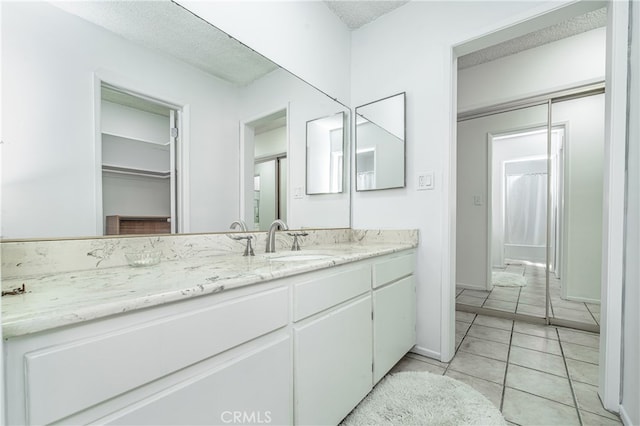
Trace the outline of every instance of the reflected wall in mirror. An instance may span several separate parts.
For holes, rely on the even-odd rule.
[[[238,126],[274,111],[286,109],[287,169],[282,174],[288,188],[300,188],[302,195],[305,182],[305,122],[340,111],[348,114],[350,110],[171,1],[124,1],[120,2],[7,2],[2,4],[2,108],[3,134],[2,157],[2,239],[103,236],[107,216],[125,215],[132,210],[122,207],[112,210],[102,203],[113,194],[104,194],[103,155],[101,86],[105,85],[174,108],[177,128],[175,162],[169,169],[177,176],[174,202],[177,232],[225,232],[237,218],[253,224],[254,171],[256,158],[252,140],[238,137]],[[286,191],[282,205],[290,227],[350,227],[350,201],[348,192],[327,200],[293,196]],[[161,140],[170,142],[169,132]]]
[[[406,182],[405,175],[405,92],[364,105],[356,107],[356,191],[362,191],[405,187]]]
[[[344,147],[345,133],[345,115],[342,111],[333,115],[309,121],[306,126],[306,194],[320,194],[339,193],[343,192]]]
[[[287,184],[286,174],[287,166],[287,110],[283,109],[253,122],[249,124],[253,130],[254,142],[254,176],[253,209],[254,213],[253,222],[247,222],[249,229],[265,231],[269,229],[271,223],[278,218],[287,222],[287,208],[286,204]]]

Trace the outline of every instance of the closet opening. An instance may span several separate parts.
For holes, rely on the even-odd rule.
[[[100,86],[99,146],[101,177],[98,190],[101,194],[102,235],[139,234],[165,234],[182,232],[178,215],[181,196],[179,189],[180,170],[181,108],[167,103],[102,82]]]

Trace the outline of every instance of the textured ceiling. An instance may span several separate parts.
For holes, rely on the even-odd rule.
[[[59,1],[53,3],[58,7],[106,29],[142,46],[171,55],[208,73],[238,85],[245,85],[276,69],[277,65],[227,35],[170,0],[154,0],[150,1]]]
[[[548,27],[507,41],[460,57],[458,60],[458,68],[463,69],[498,59],[506,56],[537,47],[591,30],[606,26],[607,17],[606,8],[601,8]]]
[[[402,1],[398,0],[394,1],[378,0],[380,1],[356,0],[324,0],[325,3],[333,13],[337,15],[351,30],[356,29],[401,6],[409,2],[408,0]]]
[[[238,85],[246,85],[279,67],[275,64],[170,0],[130,1],[59,1],[53,3],[58,7],[145,47],[171,55],[208,73]],[[606,25],[606,9],[602,8],[546,28],[463,56],[458,59],[458,69],[463,69],[536,47]],[[351,29],[356,29],[403,5],[409,1],[323,0],[328,8],[334,13]]]

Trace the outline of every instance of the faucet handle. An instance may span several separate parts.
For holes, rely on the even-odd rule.
[[[299,242],[298,237],[303,237],[308,235],[308,233],[304,232],[299,232],[297,233],[288,233],[289,236],[293,236],[294,238],[291,250],[294,251],[300,251],[301,249]]]
[[[251,243],[253,236],[249,235],[247,236],[241,236],[231,237],[235,240],[246,240],[246,247],[243,256],[255,256],[255,254],[252,246]]]
[[[255,256],[255,254],[251,244],[252,236],[248,236],[250,237],[247,237],[247,244],[243,256]]]

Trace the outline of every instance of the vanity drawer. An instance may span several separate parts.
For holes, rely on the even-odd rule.
[[[345,270],[322,277],[316,278],[294,285],[294,300],[293,309],[294,321],[299,321],[310,316],[364,293],[370,289],[370,268],[367,264],[358,267]]]
[[[28,424],[40,424],[54,422],[74,413],[253,339],[287,325],[289,316],[288,310],[289,292],[287,286],[228,301],[181,315],[176,315],[105,334],[25,354],[25,372]]]
[[[379,262],[373,265],[373,271],[372,278],[373,288],[377,288],[386,284],[397,280],[414,273],[415,265],[415,253],[412,251],[411,253],[398,256]]]

